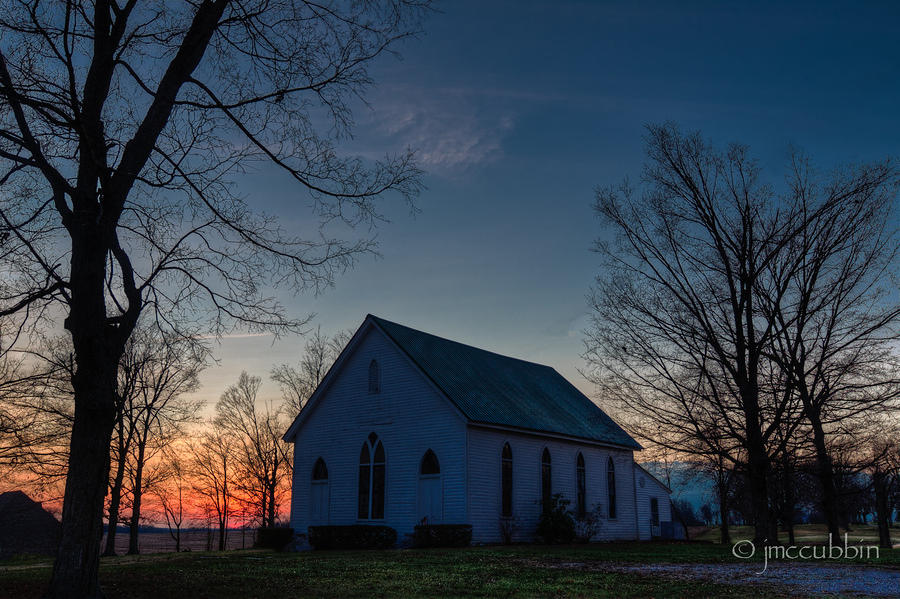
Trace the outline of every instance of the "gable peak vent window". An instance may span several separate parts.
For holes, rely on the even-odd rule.
[[[369,364],[368,381],[368,390],[369,394],[378,394],[381,390],[381,371],[377,360],[373,359]]]

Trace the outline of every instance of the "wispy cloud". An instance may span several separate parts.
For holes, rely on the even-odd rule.
[[[390,86],[380,89],[372,104],[371,122],[367,123],[381,138],[388,137],[396,144],[412,147],[418,151],[419,161],[428,171],[450,173],[493,162],[502,157],[504,140],[515,127],[517,113],[512,101],[489,101],[485,94],[464,89],[417,89],[406,86]]]
[[[261,332],[259,333],[234,333],[219,335],[202,335],[197,338],[202,339],[212,339],[219,340],[238,339],[268,337],[272,336],[272,333],[266,332]]]

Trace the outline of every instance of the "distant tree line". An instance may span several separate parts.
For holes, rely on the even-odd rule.
[[[729,535],[730,526],[752,524],[753,518],[752,506],[747,491],[746,475],[735,469],[729,469],[729,483],[724,489],[716,485],[715,475],[702,462],[679,462],[678,475],[682,482],[673,489],[673,504],[679,519],[688,526],[719,526]],[[878,524],[880,513],[884,513],[887,527],[892,528],[900,523],[900,456],[894,447],[893,454],[884,455],[880,466],[883,477],[875,478],[875,471],[867,461],[846,463],[841,458],[835,461],[836,494],[839,499],[839,520],[842,531],[850,531],[859,526]],[[774,467],[772,493],[781,533],[786,534],[789,544],[795,541],[795,524],[826,523],[822,505],[820,482],[817,475],[815,461],[799,464],[788,472]],[[710,491],[691,503],[681,491],[686,487],[704,488],[708,486]],[[725,518],[720,510],[722,505],[726,506]],[[879,501],[885,502],[880,508]]]
[[[790,531],[798,504],[809,501],[835,537],[853,521],[860,476],[864,472],[882,531],[882,544],[888,545],[891,491],[896,482],[896,444],[898,424],[900,305],[897,290],[897,210],[898,168],[892,160],[847,166],[823,173],[800,151],[791,152],[783,185],[774,185],[746,147],[734,144],[721,151],[696,133],[686,134],[669,124],[648,127],[646,164],[638,186],[626,183],[597,190],[596,207],[609,232],[595,245],[606,265],[591,294],[592,318],[585,343],[589,377],[647,444],[686,455],[707,470],[715,482],[721,515],[738,512],[755,527],[756,542],[775,542],[779,523]],[[726,517],[721,539],[729,539]]]

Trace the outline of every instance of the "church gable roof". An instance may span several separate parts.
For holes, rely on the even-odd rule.
[[[551,367],[498,354],[453,341],[369,315],[369,319],[393,341],[470,421],[489,425],[499,425],[547,433],[554,433],[636,449],[641,446],[595,404]]]

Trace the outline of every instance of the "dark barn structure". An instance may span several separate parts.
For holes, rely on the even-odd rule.
[[[58,544],[60,533],[60,524],[55,517],[44,509],[40,503],[33,500],[21,491],[10,491],[0,495],[0,560],[21,554],[31,554],[54,555]]]

